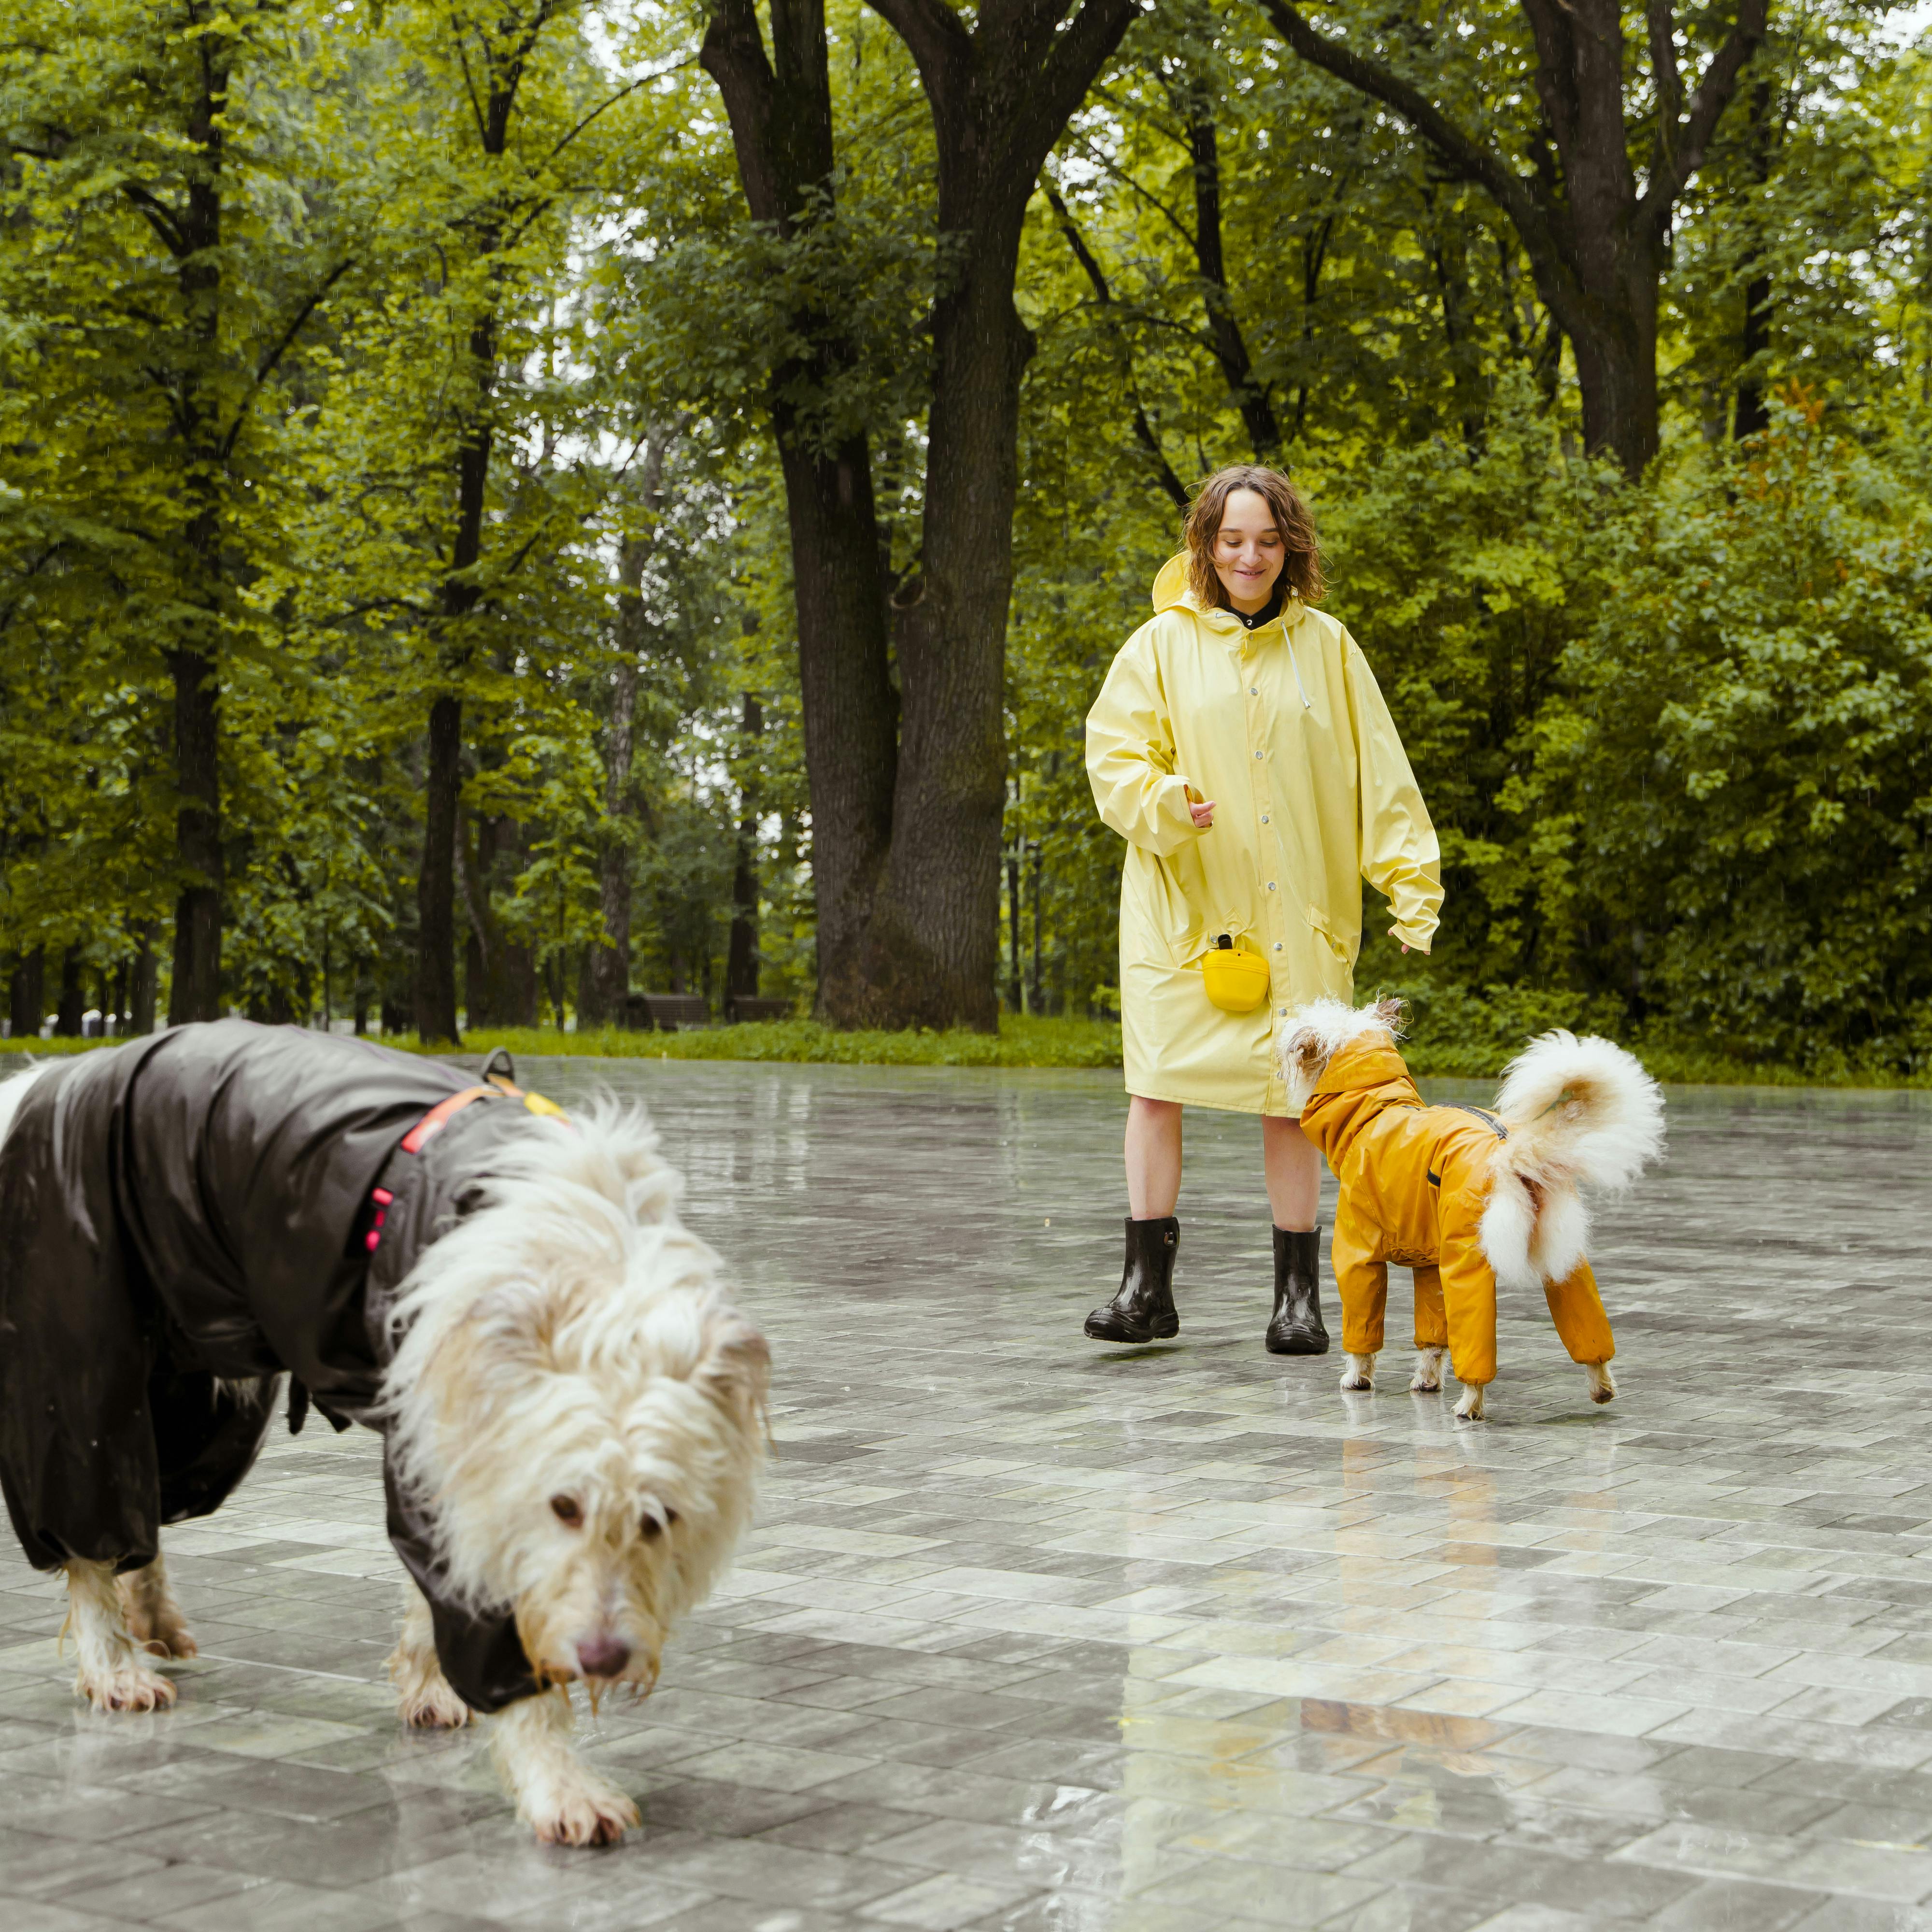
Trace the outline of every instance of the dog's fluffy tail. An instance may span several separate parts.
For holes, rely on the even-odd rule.
[[[1663,1149],[1663,1100],[1659,1088],[1634,1056],[1607,1040],[1558,1030],[1538,1037],[1507,1068],[1495,1109],[1508,1132],[1492,1156],[1491,1195],[1481,1227],[1484,1249],[1499,1280],[1520,1287],[1565,1279],[1583,1257],[1588,1234],[1588,1210],[1579,1190],[1585,1184],[1611,1190],[1628,1187]]]

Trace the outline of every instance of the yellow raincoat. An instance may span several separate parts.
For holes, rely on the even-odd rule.
[[[1126,1090],[1143,1097],[1283,1116],[1289,1112],[1271,1042],[1275,1023],[1298,1004],[1324,994],[1352,1003],[1364,876],[1391,902],[1396,937],[1419,951],[1429,950],[1442,901],[1438,842],[1391,718],[1363,653],[1339,622],[1292,598],[1277,619],[1250,632],[1228,610],[1200,608],[1186,584],[1184,556],[1164,566],[1154,586],[1154,616],[1118,654],[1087,722],[1087,767],[1101,818],[1128,842],[1121,893],[1120,983]],[[1222,932],[1264,956],[1271,969],[1271,996],[1257,1011],[1232,1015],[1209,1002],[1198,962]],[[1216,802],[1212,829],[1197,830],[1187,809],[1190,796]]]
[[[1449,1347],[1454,1372],[1465,1384],[1487,1384],[1496,1374],[1497,1285],[1483,1241],[1482,1224],[1492,1182],[1490,1163],[1500,1131],[1489,1116],[1470,1108],[1425,1106],[1400,1054],[1385,1034],[1346,1044],[1330,1060],[1300,1116],[1303,1127],[1341,1183],[1330,1253],[1344,1318],[1343,1347],[1352,1354],[1374,1354],[1383,1347],[1388,1265],[1407,1265],[1413,1270],[1417,1348]],[[1582,1258],[1562,1282],[1544,1281],[1545,1296],[1559,1335],[1576,1363],[1601,1363],[1615,1356],[1614,1341],[1590,1263]]]

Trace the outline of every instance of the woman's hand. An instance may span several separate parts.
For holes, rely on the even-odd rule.
[[[1196,829],[1205,830],[1211,828],[1215,807],[1214,802],[1204,800],[1198,803],[1190,800],[1189,809]]]

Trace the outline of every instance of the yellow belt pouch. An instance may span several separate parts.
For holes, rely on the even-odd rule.
[[[1242,947],[1212,949],[1202,956],[1201,965],[1208,997],[1216,1007],[1233,1014],[1253,1011],[1265,1002],[1270,992],[1270,970],[1262,956]]]

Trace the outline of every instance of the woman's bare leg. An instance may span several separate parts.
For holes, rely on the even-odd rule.
[[[1125,1161],[1130,1216],[1136,1220],[1162,1220],[1174,1215],[1182,1173],[1182,1106],[1179,1103],[1131,1096],[1125,1139]]]
[[[1264,1115],[1262,1122],[1264,1178],[1274,1226],[1288,1231],[1306,1232],[1316,1228],[1318,1211],[1321,1162],[1318,1150],[1302,1132],[1296,1120]]]

